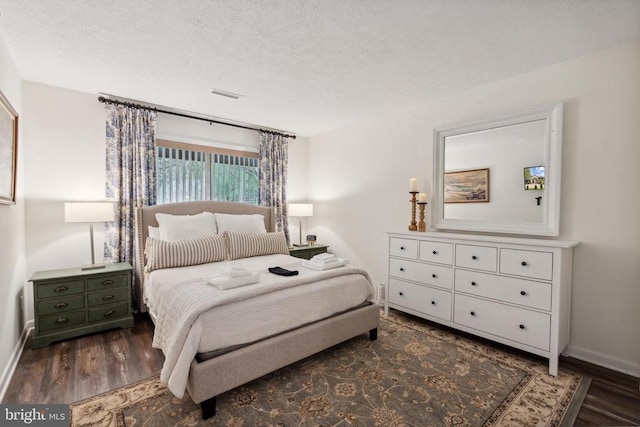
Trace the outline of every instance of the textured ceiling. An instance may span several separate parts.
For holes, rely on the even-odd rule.
[[[12,55],[22,79],[92,93],[103,92],[152,103],[308,135],[313,135],[391,111],[419,106],[446,95],[640,38],[640,0],[306,0],[209,0],[112,0],[96,1],[60,0],[0,0],[0,33]],[[210,94],[212,87],[243,95],[238,101]]]

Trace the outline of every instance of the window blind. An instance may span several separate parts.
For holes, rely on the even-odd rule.
[[[161,204],[188,201],[211,200],[240,202],[254,204],[258,204],[258,154],[246,151],[232,150],[193,144],[180,143],[172,141],[157,140],[157,203]]]

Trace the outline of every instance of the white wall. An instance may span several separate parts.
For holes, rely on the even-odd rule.
[[[24,216],[25,207],[24,198],[24,140],[23,136],[24,122],[22,102],[22,84],[14,63],[2,39],[0,37],[0,89],[18,114],[19,129],[18,134],[18,152],[16,194],[16,203],[10,205],[0,204],[0,389],[0,398],[3,393],[3,389],[7,384],[19,353],[21,335],[25,328],[25,318],[22,299],[27,280],[26,273],[25,233]]]
[[[418,177],[420,191],[429,191],[432,166],[433,129],[450,123],[556,101],[564,101],[564,124],[563,173],[560,239],[583,241],[574,253],[574,263],[570,351],[575,356],[640,376],[640,222],[640,192],[636,187],[640,177],[640,42],[620,46],[457,94],[417,110],[400,112],[310,138],[308,194],[316,205],[316,215],[308,221],[319,242],[330,244],[332,251],[367,269],[375,283],[386,283],[386,250],[385,231],[405,229],[411,220],[407,178]]]

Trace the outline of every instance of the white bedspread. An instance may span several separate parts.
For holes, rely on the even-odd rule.
[[[152,303],[156,312],[156,325],[153,346],[162,349],[165,355],[165,361],[161,375],[161,381],[169,386],[170,390],[179,398],[184,395],[191,362],[199,350],[203,334],[203,323],[200,316],[215,307],[225,308],[236,302],[247,300],[262,295],[268,295],[284,289],[295,288],[322,280],[330,281],[339,276],[355,275],[364,277],[373,290],[367,273],[360,269],[348,266],[326,271],[316,271],[302,267],[299,260],[293,264],[280,263],[280,267],[296,269],[301,273],[297,276],[287,277],[278,276],[267,272],[267,266],[275,266],[273,257],[260,260],[267,265],[260,269],[260,283],[229,290],[220,290],[206,283],[207,274],[215,274],[214,270],[203,268],[200,277],[191,277],[179,284],[167,285],[155,291]],[[283,256],[274,259],[283,262],[293,258]],[[220,263],[216,263],[211,269],[220,268]]]

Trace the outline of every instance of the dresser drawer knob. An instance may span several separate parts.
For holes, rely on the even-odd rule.
[[[403,292],[399,292],[399,295],[402,296],[403,296]]]
[[[54,289],[54,292],[63,292],[68,290],[69,288],[66,286],[59,286]]]
[[[58,318],[55,323],[58,324],[60,324],[68,322],[70,320],[67,318]]]
[[[104,286],[108,286],[114,284],[114,281],[112,280],[104,280],[101,284]]]
[[[436,302],[432,300],[431,303],[432,305],[436,305]]]
[[[399,270],[402,272],[406,271],[404,269],[404,268],[401,267]]]
[[[400,250],[405,250],[405,248],[406,247],[402,246],[401,245]]]
[[[526,294],[526,292],[525,291],[521,291],[520,294],[520,295],[525,296]]]
[[[104,313],[104,317],[108,317],[116,313],[115,312],[114,310],[113,310],[109,310],[111,311],[106,311],[108,312]]]
[[[472,258],[473,260],[477,260],[479,258],[475,255],[473,255]]]
[[[58,309],[67,307],[68,305],[68,303],[64,302],[60,302],[62,303],[58,303],[54,305],[54,308],[58,308]]]
[[[521,324],[519,326],[520,329],[524,330],[525,329],[525,325]]]
[[[106,300],[110,300],[116,297],[113,295],[106,295],[101,299]]]
[[[436,274],[432,274],[432,278],[437,278],[437,275]]]
[[[474,281],[472,281],[471,284],[472,286],[476,286],[478,284]]]
[[[522,261],[521,264],[523,266],[527,266],[527,262],[526,261]]]
[[[475,316],[475,312],[473,311],[471,311],[470,314],[471,316]]]
[[[433,253],[433,255],[437,255],[439,253],[435,250],[431,253]]]

